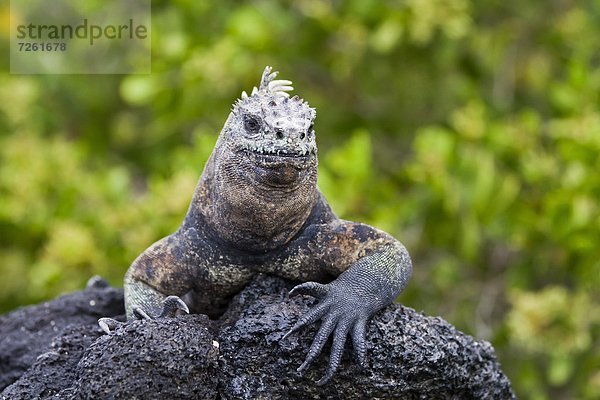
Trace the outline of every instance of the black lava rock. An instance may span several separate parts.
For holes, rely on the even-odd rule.
[[[159,321],[134,321],[111,334],[102,336],[85,351],[77,367],[77,378],[70,389],[74,398],[86,399],[94,397],[104,399],[112,398],[169,399],[216,399],[219,374],[216,367],[219,354],[218,343],[214,341],[207,328],[209,321],[205,315],[186,315],[175,319],[166,319]]]
[[[351,358],[352,350],[348,343],[340,368],[329,383],[317,387],[315,383],[324,373],[329,358],[325,355],[319,357],[303,377],[297,371],[309,348],[317,326],[302,330],[282,340],[295,321],[316,301],[304,295],[289,299],[287,293],[293,285],[279,278],[259,276],[233,299],[226,313],[216,322],[202,315],[188,315],[153,321],[135,321],[119,326],[111,335],[102,335],[96,323],[97,318],[122,314],[122,292],[108,287],[93,287],[40,305],[23,308],[0,318],[0,367],[1,399],[57,398],[72,399],[104,398],[109,399],[133,398],[264,399],[348,399],[352,398],[409,399],[514,399],[509,381],[502,372],[490,344],[463,334],[439,317],[428,317],[400,305],[392,305],[378,313],[369,324],[367,364],[363,371]]]
[[[367,367],[363,370],[353,361],[351,345],[347,343],[342,364],[330,382],[317,387],[315,383],[325,372],[329,357],[322,355],[302,377],[295,369],[303,362],[318,326],[299,331],[285,340],[280,340],[299,317],[315,304],[315,300],[304,295],[289,299],[286,295],[292,286],[280,279],[268,277],[255,281],[234,299],[223,319],[218,338],[221,355],[221,392],[224,398],[341,399],[514,399],[508,379],[502,372],[490,344],[484,341],[478,341],[460,332],[439,317],[428,317],[397,304],[389,306],[371,320],[367,334]]]
[[[57,351],[52,346],[54,337],[60,337],[73,327],[79,327],[94,338],[100,336],[101,330],[97,329],[97,319],[107,315],[117,315],[124,314],[123,297],[123,291],[109,287],[106,282],[99,280],[90,280],[90,284],[86,290],[77,292],[59,297],[52,301],[36,305],[21,308],[0,317],[0,391],[15,381],[34,364],[37,358],[43,354],[48,360],[53,357],[52,353]],[[91,343],[85,342],[85,348]],[[56,341],[55,346],[61,345]]]

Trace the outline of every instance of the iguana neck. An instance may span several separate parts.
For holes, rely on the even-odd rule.
[[[253,252],[265,252],[278,248],[291,240],[301,229],[317,201],[318,193],[316,185],[317,175],[317,161],[306,170],[300,171],[292,165],[282,165],[272,169],[260,169],[247,158],[240,156],[220,139],[206,165],[195,192],[187,218],[199,212],[202,216],[210,231],[220,239],[235,247]]]

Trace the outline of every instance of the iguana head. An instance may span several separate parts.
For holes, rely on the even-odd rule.
[[[276,80],[277,72],[272,72],[271,67],[265,67],[259,87],[253,89],[249,96],[245,91],[234,104],[221,138],[228,149],[238,155],[243,162],[248,161],[261,170],[269,170],[274,173],[266,174],[280,183],[293,177],[290,170],[284,177],[279,175],[292,167],[301,176],[301,170],[316,169],[317,159],[316,155],[317,151],[313,124],[317,113],[303,100],[297,96],[289,97],[288,91],[292,91],[291,80]]]
[[[199,207],[208,224],[217,236],[245,250],[262,251],[277,248],[291,239],[305,223],[319,196],[317,185],[317,150],[313,125],[316,113],[306,102],[296,96],[290,98],[287,92],[293,89],[288,80],[275,80],[277,73],[266,67],[259,86],[248,95],[244,92],[239,100],[235,102],[205,169],[197,192],[198,200],[192,202]]]

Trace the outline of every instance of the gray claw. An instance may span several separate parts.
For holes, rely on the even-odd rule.
[[[293,333],[294,333],[294,330],[292,329],[290,330],[286,333],[284,335],[281,339],[281,340],[285,340],[286,339]]]
[[[36,359],[36,361],[51,362],[58,360],[60,358],[60,354],[54,351],[50,351],[39,355]]]
[[[164,317],[168,316],[172,317],[176,315],[177,311],[180,310],[185,313],[189,315],[189,309],[185,302],[177,296],[169,296],[163,300],[163,309],[159,317]]]
[[[298,285],[291,289],[289,293],[289,297],[295,296],[299,294],[303,294],[308,295],[314,297],[318,299],[323,299],[327,294],[330,288],[326,285],[315,282],[307,282],[302,284]]]
[[[142,308],[138,307],[134,307],[132,311],[133,311],[133,315],[139,320],[148,320],[153,319],[150,315],[145,312]]]
[[[316,383],[317,386],[322,386],[328,382],[332,378],[333,374],[334,373],[328,373],[324,376],[318,381]]]
[[[109,334],[116,329],[116,327],[123,324],[123,323],[118,321],[111,318],[101,318],[97,321],[101,329],[107,334]]]

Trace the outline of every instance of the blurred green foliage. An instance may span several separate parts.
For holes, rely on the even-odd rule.
[[[404,242],[413,256],[416,271],[407,291],[399,298],[404,304],[444,318],[477,337],[491,340],[519,396],[532,399],[595,399],[600,397],[600,39],[600,1],[584,1],[354,0],[343,1],[299,0],[290,2],[167,0],[153,2],[152,75],[108,76],[0,76],[0,310],[4,311],[82,287],[89,276],[99,273],[118,286],[129,263],[152,242],[179,227],[199,175],[235,97],[256,84],[264,65],[273,65],[283,77],[293,79],[298,93],[318,109],[317,132],[320,149],[320,187],[340,216],[382,227]],[[0,3],[0,34],[7,36],[7,4]],[[8,71],[8,59],[1,59],[3,70]]]

